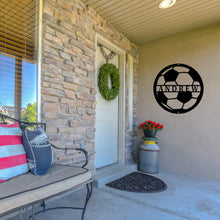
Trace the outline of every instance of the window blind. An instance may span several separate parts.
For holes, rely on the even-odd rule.
[[[0,111],[21,119],[21,114],[29,103],[33,104],[37,99],[37,48],[38,22],[38,0],[1,0],[0,3]]]
[[[1,50],[8,54],[22,58],[32,61],[35,59],[35,47],[36,11],[37,13],[36,6],[36,1],[30,0],[1,0],[0,3],[0,46]]]

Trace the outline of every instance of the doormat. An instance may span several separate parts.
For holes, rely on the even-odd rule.
[[[123,177],[111,182],[106,184],[106,186],[125,191],[133,192],[146,193],[159,192],[164,191],[167,187],[167,186],[164,182],[157,178],[153,176],[137,172],[133,172]]]

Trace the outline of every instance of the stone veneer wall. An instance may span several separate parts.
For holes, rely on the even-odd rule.
[[[95,34],[98,33],[123,49],[134,57],[134,102],[133,109],[134,132],[126,132],[126,156],[126,161],[130,161],[133,150],[133,141],[136,134],[137,114],[136,115],[137,99],[137,85],[136,81],[137,73],[137,47],[127,39],[124,35],[120,33],[110,24],[98,15],[94,10],[78,0],[44,0],[43,11],[43,31],[42,54],[42,71],[41,82],[42,108],[41,106],[42,121],[47,122],[47,132],[51,141],[58,146],[63,147],[79,147],[84,142],[85,148],[89,153],[89,169],[94,170],[95,142],[95,134],[96,106],[95,102],[96,98],[97,86],[95,82],[96,73],[95,66],[95,55],[96,51],[95,40]],[[68,162],[72,161],[77,162],[81,160],[82,154],[73,155],[73,151],[70,150],[58,155],[58,159],[69,159]]]

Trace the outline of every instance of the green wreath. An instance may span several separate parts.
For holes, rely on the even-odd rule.
[[[119,72],[117,68],[114,64],[108,63],[103,65],[102,65],[99,71],[98,80],[98,85],[101,95],[105,100],[110,101],[114,99],[118,96],[120,87],[120,79]],[[113,88],[109,88],[108,81],[108,80],[110,76],[112,87]]]

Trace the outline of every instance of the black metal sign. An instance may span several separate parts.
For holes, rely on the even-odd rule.
[[[169,112],[178,114],[182,113],[186,113],[194,108],[198,105],[202,98],[204,89],[202,80],[198,72],[188,65],[182,64],[176,63],[178,64],[173,64],[166,67],[160,71],[155,80],[154,85],[154,94],[155,98],[160,106],[164,109]]]

